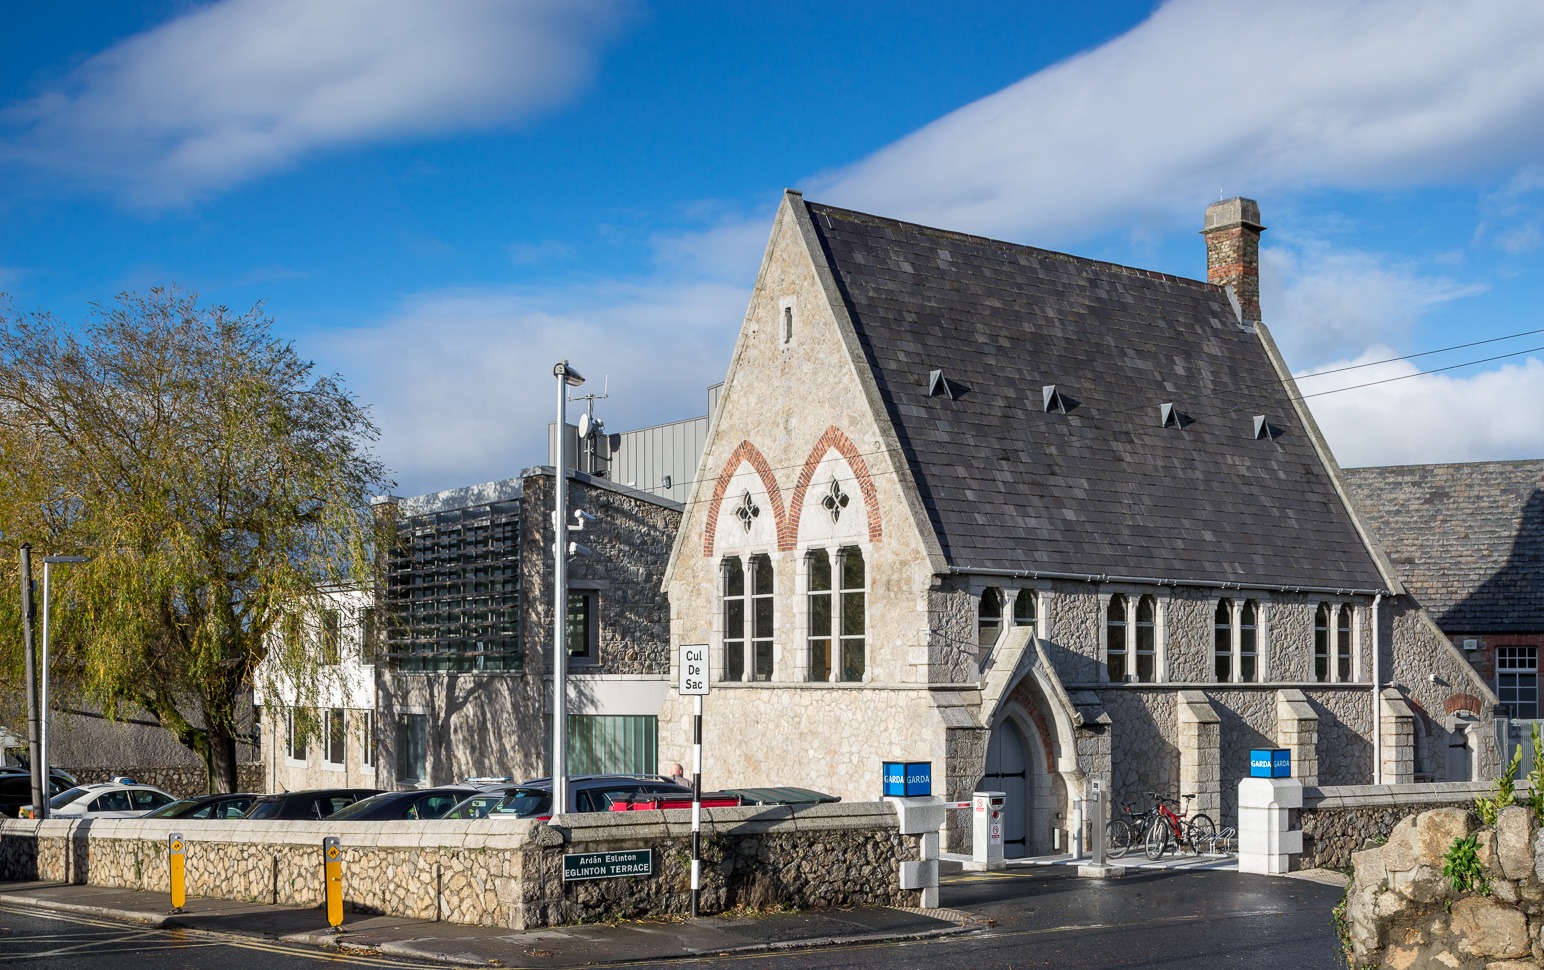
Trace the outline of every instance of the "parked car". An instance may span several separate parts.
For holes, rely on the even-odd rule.
[[[6,769],[0,772],[0,816],[16,818],[21,807],[31,805],[31,774],[24,768],[17,770]],[[73,777],[55,768],[51,773],[49,781],[49,794],[50,798],[77,785]]]
[[[568,777],[568,799],[571,812],[609,812],[612,802],[643,794],[658,794],[678,798],[688,790],[660,776],[612,775],[577,775]],[[547,818],[552,815],[552,780],[545,777],[529,780],[506,790],[505,798],[489,812],[489,817],[504,816]]]
[[[677,791],[671,793],[659,792],[639,792],[612,799],[607,809],[612,812],[692,808],[694,802],[692,792],[675,786]],[[742,803],[739,795],[723,791],[701,792],[700,803],[703,808],[739,807]]]
[[[159,818],[226,819],[243,817],[246,811],[259,796],[252,793],[224,793],[177,800],[150,813],[146,818]]]
[[[109,782],[89,784],[71,788],[51,798],[49,802],[49,817],[104,818],[128,818],[141,817],[176,800],[174,796],[152,786],[140,784],[128,778],[119,778]],[[30,815],[30,807],[23,813]]]
[[[440,818],[466,798],[479,793],[480,789],[470,785],[456,785],[427,789],[381,793],[355,802],[326,817],[328,821],[356,821],[427,820]]]
[[[512,788],[502,788],[500,789],[480,791],[458,803],[441,817],[445,819],[460,820],[478,819],[486,817],[497,805],[505,799]]]
[[[380,789],[366,788],[340,788],[309,790],[263,795],[256,799],[243,817],[251,819],[292,820],[316,820],[324,818],[364,798],[380,793]]]
[[[743,805],[811,804],[841,802],[840,797],[804,788],[781,786],[768,787],[725,789],[724,793],[739,796]]]

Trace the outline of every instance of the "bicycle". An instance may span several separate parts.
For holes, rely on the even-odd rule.
[[[1113,858],[1121,858],[1132,848],[1142,845],[1148,827],[1151,823],[1154,813],[1153,809],[1137,812],[1129,804],[1121,803],[1122,815],[1111,819],[1106,825],[1106,853]]]
[[[1155,814],[1144,839],[1144,846],[1147,857],[1155,861],[1161,858],[1168,850],[1171,843],[1177,848],[1184,847],[1199,855],[1204,847],[1214,845],[1217,833],[1216,825],[1210,817],[1202,813],[1187,817],[1189,812],[1176,813],[1167,806],[1174,801],[1154,792],[1148,792],[1155,799],[1154,810]],[[1196,798],[1194,794],[1181,796],[1186,800]]]

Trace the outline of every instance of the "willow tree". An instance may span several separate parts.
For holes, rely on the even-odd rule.
[[[5,589],[16,590],[16,547],[29,540],[36,554],[84,554],[91,562],[57,571],[53,607],[55,669],[111,714],[140,707],[206,762],[211,790],[234,790],[239,709],[284,619],[307,608],[330,586],[368,580],[368,498],[384,481],[383,468],[369,451],[378,431],[336,375],[321,374],[287,342],[276,337],[260,306],[240,315],[171,287],[97,306],[82,326],[69,326],[46,314],[17,315],[0,306],[0,539],[4,544]],[[303,650],[283,649],[270,660],[290,684],[316,684],[319,658]],[[0,597],[0,621],[8,644],[20,642],[15,593]]]

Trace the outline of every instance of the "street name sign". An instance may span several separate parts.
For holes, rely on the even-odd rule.
[[[708,655],[710,651],[706,645],[682,645],[680,649],[679,666],[679,694],[684,696],[708,694],[710,680]]]
[[[564,854],[562,880],[568,881],[654,875],[653,852],[650,848],[612,852],[573,854]]]

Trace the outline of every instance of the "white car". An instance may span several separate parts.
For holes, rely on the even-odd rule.
[[[117,778],[110,782],[81,785],[62,792],[49,800],[49,817],[54,818],[130,818],[142,816],[176,800],[173,796],[152,786],[140,784],[128,778]]]

